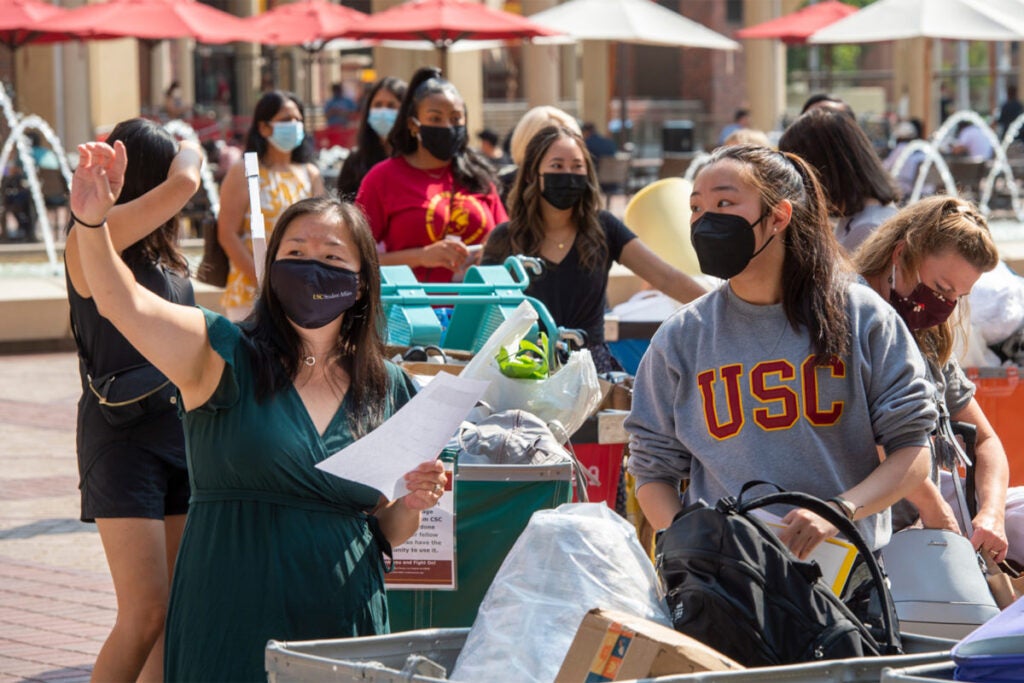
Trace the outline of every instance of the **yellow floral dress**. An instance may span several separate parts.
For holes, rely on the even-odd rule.
[[[312,196],[312,182],[308,171],[303,165],[293,165],[287,170],[271,170],[261,165],[259,171],[260,202],[268,241],[278,219],[289,206],[298,201]],[[257,285],[231,263],[224,294],[221,299],[221,305],[225,308],[246,308],[252,306],[258,294]],[[251,214],[247,211],[244,220],[242,237],[248,249],[252,251],[252,244],[250,228]]]

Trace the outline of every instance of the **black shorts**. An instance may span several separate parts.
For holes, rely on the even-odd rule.
[[[187,512],[190,489],[187,471],[182,458],[159,455],[136,443],[115,442],[104,445],[84,457],[79,454],[81,503],[81,521],[92,522],[97,518],[138,518],[163,519],[167,516],[180,515]]]

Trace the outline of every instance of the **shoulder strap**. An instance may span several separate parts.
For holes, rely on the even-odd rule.
[[[728,498],[719,502],[719,506],[735,505],[735,510],[744,513],[770,505],[779,504],[791,505],[807,509],[825,519],[834,526],[857,548],[868,568],[882,604],[882,618],[886,636],[885,650],[890,653],[900,652],[897,628],[893,621],[894,607],[881,570],[874,555],[853,523],[831,506],[819,498],[805,493],[781,491],[776,493],[767,494],[748,501],[742,500],[742,491],[739,500]]]

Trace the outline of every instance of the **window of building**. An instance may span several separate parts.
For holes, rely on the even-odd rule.
[[[738,24],[743,24],[744,20],[744,15],[743,8],[744,0],[726,0],[726,20],[731,23]]]

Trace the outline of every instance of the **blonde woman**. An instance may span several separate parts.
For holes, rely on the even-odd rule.
[[[955,332],[952,314],[983,273],[992,270],[999,262],[998,252],[985,221],[976,208],[963,199],[937,196],[922,200],[906,208],[881,225],[854,256],[857,269],[873,289],[890,303],[912,332],[928,365],[929,376],[935,387],[935,401],[944,406],[952,420],[972,424],[978,429],[975,453],[978,509],[972,520],[973,533],[971,540],[975,548],[1000,563],[1007,555],[1008,541],[1005,526],[1005,507],[1009,474],[1006,451],[974,396],[976,386],[965,376],[953,354]],[[951,509],[945,504],[934,482],[928,481],[907,498],[916,506],[925,526],[960,531]]]

